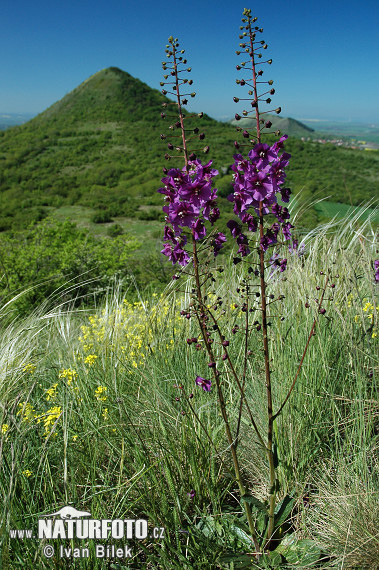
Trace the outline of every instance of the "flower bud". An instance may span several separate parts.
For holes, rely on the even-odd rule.
[[[281,112],[281,107],[277,107],[279,108],[275,109],[275,113],[278,114],[282,113]]]
[[[265,123],[265,127],[267,128],[271,128],[272,124],[272,122],[270,121],[266,121]]]
[[[244,130],[242,134],[244,138],[249,138],[250,135],[249,135],[248,131]]]
[[[239,121],[241,118],[242,117],[238,114],[235,114],[235,120]]]
[[[210,148],[209,146],[205,146],[203,150],[204,154],[207,154],[209,152]]]

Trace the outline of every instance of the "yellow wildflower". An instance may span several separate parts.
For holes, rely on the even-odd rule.
[[[105,408],[103,411],[102,415],[105,421],[106,420],[108,419],[108,408]]]
[[[56,383],[50,388],[46,390],[46,400],[48,401],[56,399],[57,391],[58,384]]]
[[[22,474],[28,478],[32,475],[32,472],[30,470],[26,469],[27,470],[22,471]]]
[[[77,438],[78,440],[78,435],[74,435],[73,437],[72,435],[72,441],[75,442],[76,442]]]
[[[18,404],[19,408],[18,413],[17,411],[17,416],[21,416],[22,421],[24,422],[28,421],[32,421],[35,416],[34,415],[35,410],[34,409],[32,405],[28,402],[23,402]]]
[[[85,358],[84,363],[90,365],[90,366],[93,365],[98,357],[96,354],[90,354]]]
[[[2,424],[1,431],[2,434],[6,434],[9,429],[9,425],[7,424]]]
[[[106,401],[107,399],[107,395],[104,393],[107,391],[107,387],[103,386],[98,386],[96,390],[95,391],[95,396],[98,401]]]
[[[39,416],[34,416],[36,417],[37,423],[39,423],[43,420],[45,434],[48,434],[49,431],[52,426],[58,419],[61,415],[62,411],[61,407],[57,406],[55,406],[47,411],[46,413]]]
[[[33,374],[36,369],[36,366],[30,363],[29,363],[25,365],[23,369],[23,372]]]
[[[76,380],[77,374],[77,372],[73,369],[70,368],[66,369],[62,369],[59,373],[59,378],[66,379],[67,383],[68,387],[69,386],[73,383],[72,382]]]

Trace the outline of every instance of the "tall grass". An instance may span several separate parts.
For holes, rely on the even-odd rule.
[[[103,306],[87,314],[61,306],[54,311],[40,310],[22,321],[13,321],[2,330],[0,342],[0,400],[1,404],[0,489],[3,506],[0,516],[2,568],[65,568],[68,563],[57,555],[49,560],[42,555],[43,540],[10,540],[9,529],[36,528],[38,518],[68,504],[91,512],[93,518],[148,518],[152,526],[166,527],[165,540],[135,542],[132,561],[70,560],[71,568],[222,568],[222,555],[242,545],[243,534],[234,533],[242,509],[236,498],[227,444],[213,398],[195,386],[195,375],[207,372],[204,352],[191,349],[185,341],[197,334],[192,322],[178,315],[188,302],[191,283],[184,279],[177,293],[171,284],[163,296],[126,302],[119,288],[109,294]],[[375,254],[374,233],[368,220],[359,226],[354,219],[347,222],[333,222],[301,237],[306,249],[305,256],[291,255],[286,273],[272,275],[270,291],[285,295],[282,310],[284,320],[271,318],[274,407],[279,405],[289,389],[315,315],[317,290],[324,277],[320,273],[331,269],[336,287],[328,290],[327,313],[321,317],[296,386],[277,424],[276,447],[282,496],[289,492],[298,499],[291,523],[294,536],[314,540],[323,551],[322,568],[374,568],[379,556],[378,464],[377,460],[379,404],[377,396],[378,353],[375,349],[378,311],[363,310],[368,303],[376,307],[372,262]],[[245,476],[255,497],[267,497],[267,469],[263,451],[248,429],[248,418],[243,415],[241,444]],[[208,294],[224,298],[225,321],[231,327],[244,317],[234,306],[244,270],[228,261],[216,288]],[[259,337],[251,336],[247,395],[252,409],[258,414],[265,387]],[[237,422],[240,395],[229,381],[227,394]],[[244,356],[237,334],[229,348],[240,364]]]

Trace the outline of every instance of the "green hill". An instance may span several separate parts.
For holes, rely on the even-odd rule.
[[[162,196],[155,191],[160,185],[163,166],[180,165],[180,161],[165,162],[164,157],[168,143],[161,140],[160,133],[170,134],[170,119],[161,120],[162,102],[168,101],[161,93],[120,69],[112,67],[96,73],[44,112],[25,124],[0,132],[0,231],[27,227],[30,222],[41,220],[50,214],[61,219],[67,216],[97,233],[104,233],[104,226],[94,222],[116,222],[140,235],[150,231],[157,233],[163,219],[161,210]],[[374,197],[378,192],[378,152],[365,153],[361,151],[303,141],[290,137],[285,147],[292,155],[288,179],[294,193],[300,194],[300,202],[328,197],[335,202],[357,205]],[[230,204],[225,198],[230,192],[231,174],[227,167],[233,162],[235,126],[204,117],[192,121],[206,134],[205,141],[193,140],[194,147],[210,144],[211,150],[208,156],[221,173],[217,180],[222,211],[229,211]],[[282,133],[306,127],[291,119],[275,118]],[[317,211],[311,208],[302,223],[307,226],[314,226],[318,220]]]
[[[278,115],[264,114],[265,120],[269,120],[272,124],[271,130],[275,131],[279,130],[283,133],[285,133],[289,136],[300,137],[309,137],[315,130],[292,118],[282,117]],[[230,122],[232,125],[247,129],[255,127],[255,120],[243,117],[238,121],[233,118]]]

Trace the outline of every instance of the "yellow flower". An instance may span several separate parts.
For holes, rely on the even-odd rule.
[[[67,380],[67,385],[70,386],[75,379],[76,381],[77,374],[78,373],[74,370],[70,368],[66,369],[62,369],[59,373],[59,378],[62,378]]]
[[[50,388],[46,390],[46,400],[48,401],[56,399],[57,391],[58,384],[56,383]]]
[[[107,399],[107,395],[104,393],[107,391],[107,387],[103,386],[98,386],[96,390],[95,391],[95,396],[98,401],[106,401]]]
[[[33,374],[36,369],[36,366],[30,363],[29,363],[24,366],[23,371],[24,372],[28,373]]]
[[[75,442],[76,442],[77,438],[78,440],[78,435],[74,435],[73,437],[72,435],[72,441]]]
[[[2,434],[6,434],[9,429],[9,425],[7,424],[2,424],[1,431]]]
[[[39,423],[43,420],[45,434],[49,434],[48,433],[51,427],[58,419],[61,416],[62,412],[62,408],[58,406],[55,406],[47,411],[45,414],[41,414],[40,416],[35,416],[37,423]]]
[[[103,411],[102,415],[105,420],[109,419],[108,418],[108,408],[105,408]]]
[[[32,421],[35,416],[34,415],[35,410],[34,409],[32,405],[28,402],[18,403],[19,409],[16,416],[20,415],[23,422],[30,421]]]
[[[32,475],[32,472],[30,470],[26,469],[27,470],[22,471],[22,474],[28,478]]]
[[[98,357],[96,354],[90,354],[85,358],[84,363],[90,365],[90,366],[93,365]]]

